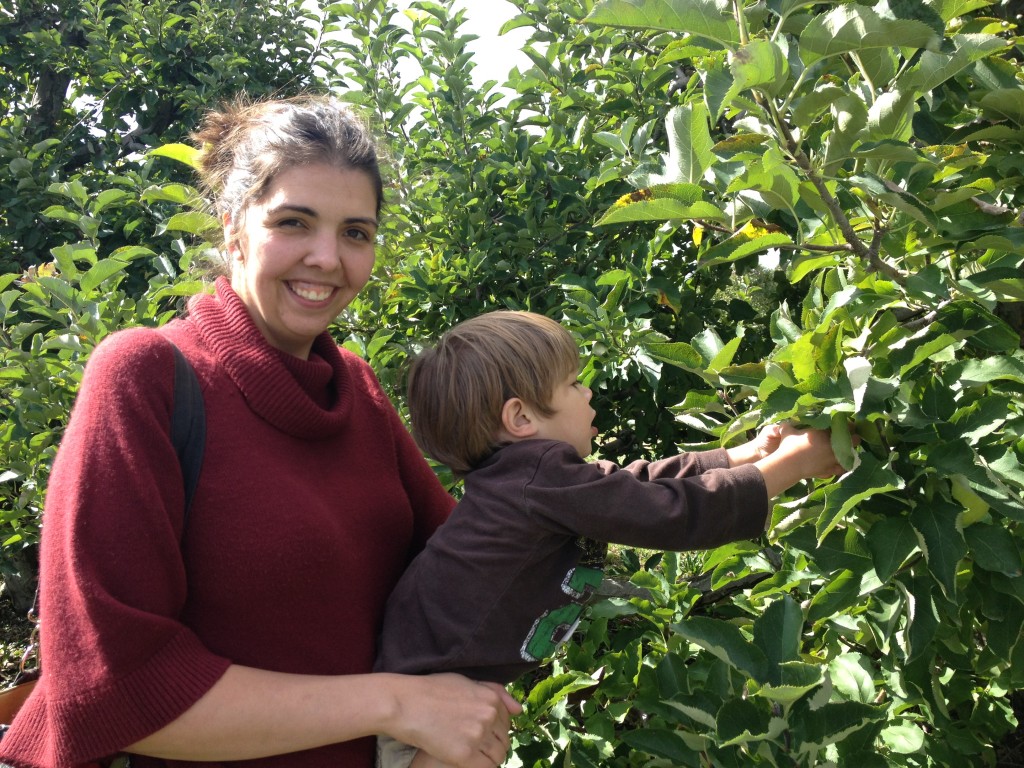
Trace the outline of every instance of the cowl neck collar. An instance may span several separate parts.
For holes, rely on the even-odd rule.
[[[223,276],[216,280],[214,295],[204,294],[193,298],[189,304],[189,314],[205,344],[209,347],[255,413],[281,431],[298,438],[317,439],[330,437],[341,431],[347,423],[352,401],[351,375],[344,357],[327,331],[316,337],[308,360],[302,360],[276,349],[269,344],[252,319],[247,308]]]

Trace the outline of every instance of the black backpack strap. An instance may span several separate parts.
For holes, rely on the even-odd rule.
[[[183,534],[187,526],[191,503],[195,492],[202,466],[206,435],[206,426],[204,404],[201,388],[194,370],[176,345],[171,343],[175,357],[173,410],[171,424],[171,437],[183,474],[185,494],[185,506],[182,530]]]

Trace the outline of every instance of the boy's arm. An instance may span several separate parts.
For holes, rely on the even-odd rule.
[[[782,438],[782,426],[778,424],[772,424],[763,428],[754,439],[744,444],[726,449],[730,467],[753,463],[768,456],[778,448]]]
[[[763,475],[769,499],[777,496],[801,480],[816,477],[829,477],[841,474],[844,470],[836,459],[831,446],[831,437],[828,431],[811,429],[798,429],[784,424],[780,429],[779,446],[771,453],[753,462]]]

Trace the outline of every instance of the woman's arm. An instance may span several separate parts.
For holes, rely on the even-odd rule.
[[[474,682],[457,675],[406,676],[381,673],[366,675],[336,676],[296,675],[266,671],[235,665],[195,704],[173,722],[125,750],[165,759],[215,761],[257,758],[308,749],[370,735],[384,733],[426,751],[445,763],[462,768],[490,768],[503,762],[507,752],[510,713],[521,712],[521,707],[500,685]]]

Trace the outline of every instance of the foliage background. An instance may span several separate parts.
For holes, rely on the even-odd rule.
[[[27,1],[0,13],[0,181],[7,207],[0,213],[0,407],[3,411],[0,511],[5,532],[0,566],[9,596],[31,601],[34,550],[47,473],[88,352],[106,333],[129,324],[165,322],[194,290],[211,222],[197,202],[181,141],[204,107],[244,89],[254,95],[322,88],[344,93],[366,112],[392,155],[390,202],[375,281],[337,324],[338,338],[370,361],[401,406],[402,363],[420,345],[459,320],[498,307],[530,308],[562,319],[580,340],[601,431],[599,456],[619,460],[739,442],[762,423],[785,419],[834,429],[834,446],[851,471],[837,482],[808,483],[780,501],[770,537],[689,556],[622,550],[612,568],[633,594],[600,602],[565,653],[515,689],[527,703],[509,765],[994,765],[1017,724],[1011,703],[1024,675],[1024,579],[1021,575],[1022,325],[1021,151],[1024,97],[1016,23],[1010,5],[961,0],[810,4],[787,0],[753,4],[695,0],[513,0],[519,14],[505,27],[527,30],[530,65],[500,83],[474,85],[463,11],[419,1],[403,12],[384,0],[324,4],[126,1],[61,7]],[[863,442],[854,452],[845,425],[852,420]]]

